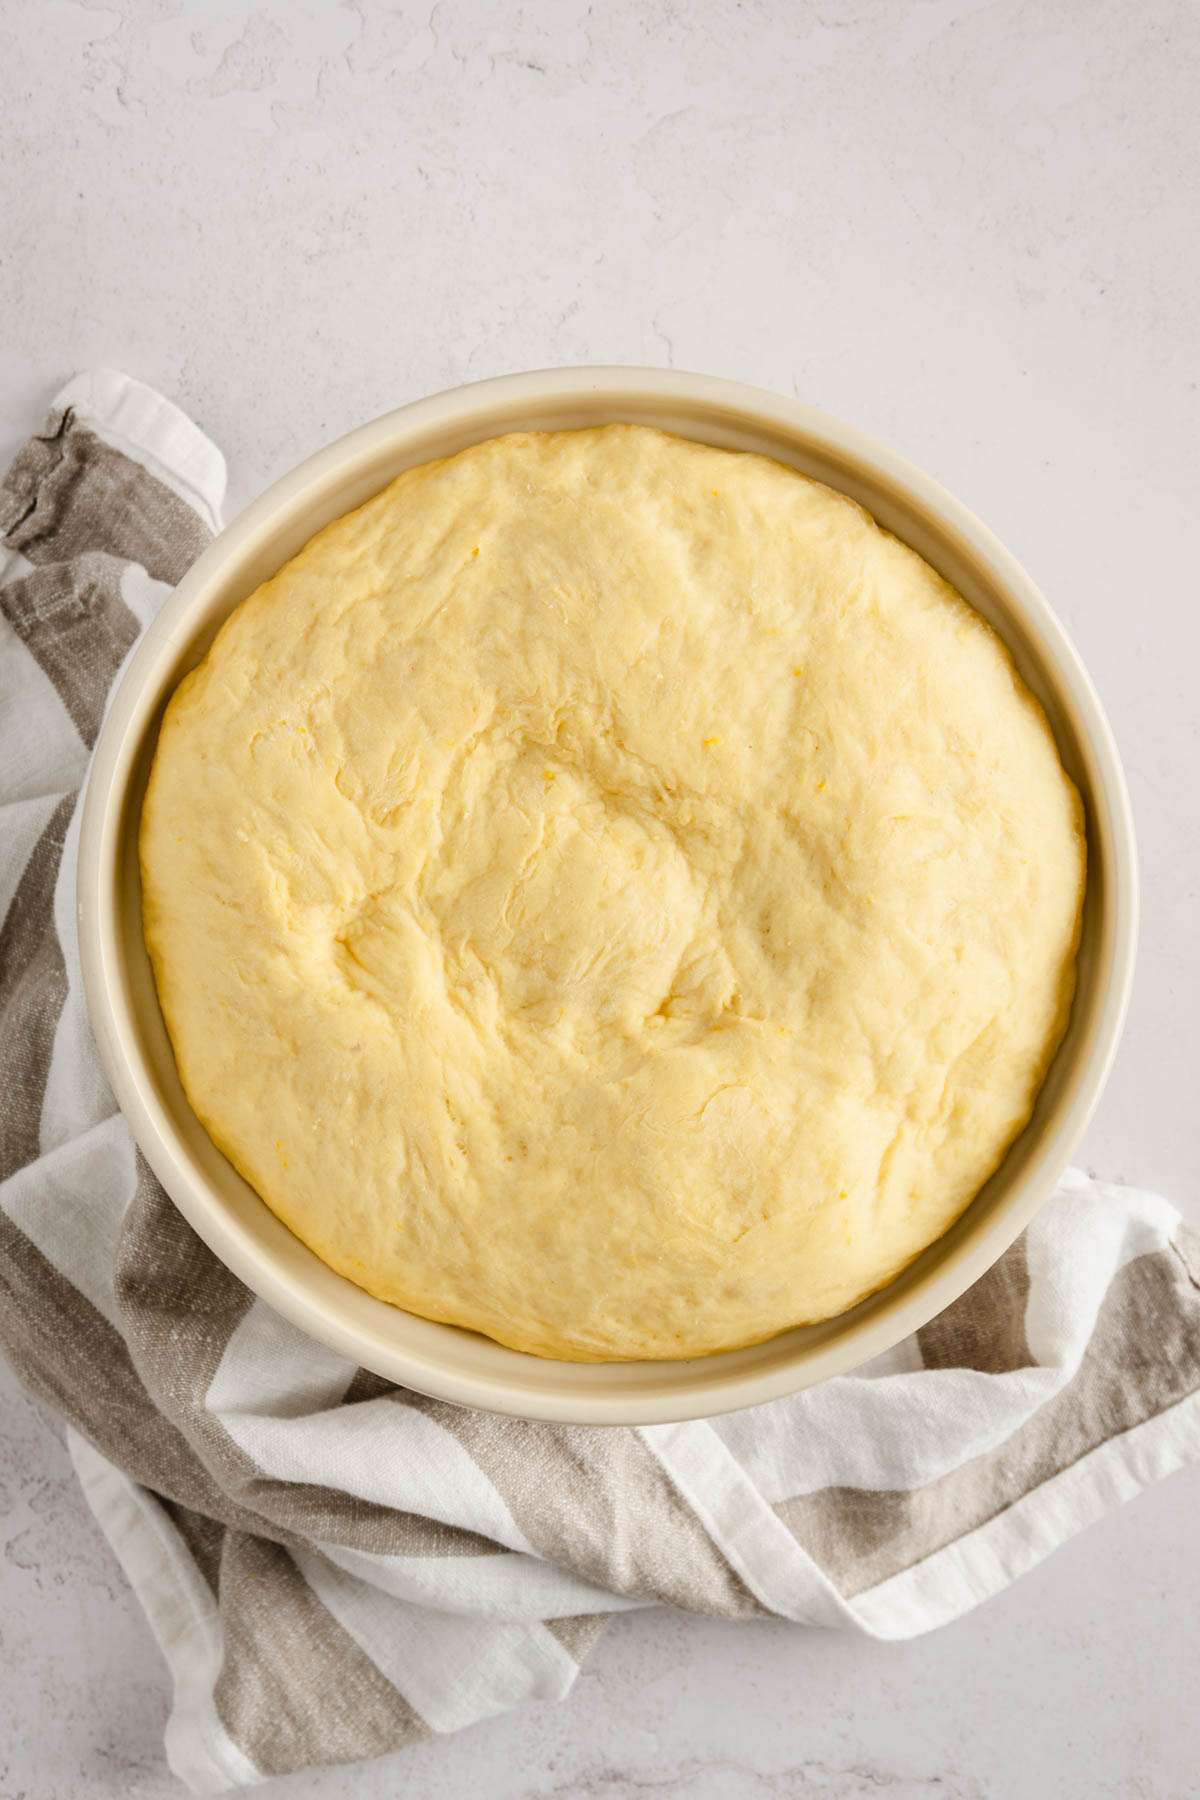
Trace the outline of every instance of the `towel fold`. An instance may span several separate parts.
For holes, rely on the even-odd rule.
[[[141,384],[105,370],[70,383],[0,489],[0,1343],[23,1379],[62,1413],[82,1486],[143,1604],[175,1679],[166,1746],[171,1767],[194,1792],[217,1792],[306,1766],[368,1757],[536,1699],[562,1698],[611,1612],[659,1604],[730,1618],[769,1616],[898,1639],[958,1618],[1106,1510],[1200,1453],[1200,1253],[1176,1211],[1158,1196],[1070,1172],[1023,1238],[951,1309],[875,1363],[792,1398],[718,1420],[633,1430],[538,1425],[463,1410],[393,1386],[312,1341],[248,1292],[195,1237],[138,1154],[98,1065],[84,1008],[74,924],[77,800],[109,693],[143,628],[220,524],[225,468],[219,452],[174,406]]]

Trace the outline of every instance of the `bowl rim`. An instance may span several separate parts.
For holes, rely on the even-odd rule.
[[[391,410],[315,452],[276,481],[220,532],[184,576],[136,645],[114,692],[94,748],[85,786],[77,859],[76,913],[83,985],[100,1059],[135,1141],[180,1212],[214,1253],[248,1288],[309,1334],[359,1364],[436,1399],[535,1420],[612,1425],[662,1424],[709,1416],[766,1402],[859,1366],[920,1329],[984,1274],[1030,1222],[1060,1178],[1095,1109],[1116,1052],[1132,989],[1138,925],[1137,852],[1127,787],[1108,720],[1075,646],[1028,574],[979,518],[924,471],[866,433],[804,403],[741,382],[675,370],[599,364],[510,374],[453,388]],[[1110,835],[1111,931],[1097,1016],[1067,1103],[1051,1121],[1023,1173],[988,1220],[925,1279],[878,1314],[769,1368],[722,1371],[723,1355],[703,1359],[713,1370],[675,1392],[670,1373],[697,1363],[660,1362],[661,1392],[630,1395],[593,1388],[576,1401],[539,1389],[534,1366],[528,1382],[463,1374],[354,1325],[272,1260],[231,1215],[215,1188],[184,1162],[168,1113],[155,1096],[133,1029],[133,1006],[120,975],[118,907],[113,898],[123,815],[138,750],[152,710],[152,679],[209,589],[268,539],[280,516],[324,483],[435,427],[469,426],[472,416],[502,405],[612,401],[616,420],[621,398],[709,407],[818,446],[879,478],[962,543],[990,577],[1044,657],[1094,760],[1094,786],[1105,804]]]

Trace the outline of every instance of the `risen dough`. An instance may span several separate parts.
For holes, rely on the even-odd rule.
[[[960,1214],[1025,1123],[1068,1014],[1085,865],[1081,808],[1040,710],[995,635],[927,565],[843,497],[765,458],[702,447],[641,427],[504,437],[403,475],[368,504],[325,530],[237,610],[167,709],[144,811],[141,840],[147,940],[184,1088],[212,1137],[281,1218],[329,1264],[381,1298],[544,1355],[582,1359],[682,1357],[742,1344],[839,1312],[892,1277]]]

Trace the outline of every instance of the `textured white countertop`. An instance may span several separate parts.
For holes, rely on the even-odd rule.
[[[1099,1172],[1157,1188],[1200,1216],[1197,668],[1200,662],[1196,519],[1200,488],[1200,14],[1190,0],[821,0],[543,0],[543,4],[148,0],[0,0],[11,35],[0,68],[0,455],[16,447],[66,376],[96,362],[127,368],[180,401],[228,453],[232,509],[321,442],[405,399],[487,373],[573,361],[650,362],[733,375],[802,396],[895,443],[973,506],[1031,569],[1076,638],[1111,713],[1131,781],[1143,855],[1145,911],[1138,987],[1121,1057],[1081,1159]],[[1173,1799],[1196,1793],[1200,1472],[1178,1477],[1092,1530],[1002,1597],[943,1633],[897,1648],[762,1624],[731,1627],[657,1614],[618,1619],[563,1708],[534,1710],[371,1766],[277,1783],[286,1800],[550,1796],[991,1800]],[[167,1678],[121,1574],[86,1513],[53,1427],[0,1375],[0,1798],[157,1800],[177,1791],[160,1758]]]

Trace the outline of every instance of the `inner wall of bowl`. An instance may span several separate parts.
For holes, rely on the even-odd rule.
[[[1039,647],[1011,611],[970,548],[874,471],[815,442],[704,402],[653,400],[633,389],[542,404],[510,401],[476,407],[364,450],[349,466],[331,453],[326,471],[301,471],[264,526],[243,544],[235,567],[211,582],[199,606],[179,628],[159,670],[120,820],[116,876],[117,957],[129,1004],[128,1021],[160,1126],[201,1187],[206,1183],[221,1195],[226,1214],[219,1247],[235,1268],[268,1259],[278,1269],[278,1291],[265,1295],[287,1310],[286,1289],[301,1286],[331,1342],[352,1330],[362,1338],[354,1350],[387,1375],[403,1355],[408,1380],[418,1385],[420,1366],[471,1381],[495,1382],[499,1396],[560,1394],[563,1404],[602,1392],[614,1402],[661,1390],[666,1380],[685,1402],[688,1390],[734,1385],[748,1375],[793,1364],[799,1351],[818,1353],[882,1314],[914,1301],[969,1248],[1040,1153],[1044,1129],[1065,1104],[1087,1054],[1101,1004],[1112,904],[1108,829],[1096,810],[1097,785],[1088,746]],[[568,429],[618,420],[655,425],[722,447],[762,451],[849,494],[930,562],[997,628],[1050,719],[1066,766],[1083,793],[1088,812],[1090,866],[1076,1004],[1069,1031],[1040,1096],[1032,1123],[959,1223],[884,1291],[833,1321],[796,1330],[748,1349],[682,1364],[579,1365],[531,1359],[472,1334],[398,1312],[333,1273],[292,1236],[213,1146],[182,1093],[143,944],[136,844],[141,803],[163,705],[182,676],[201,659],[225,616],[326,524],[365,501],[402,470],[513,429]]]

